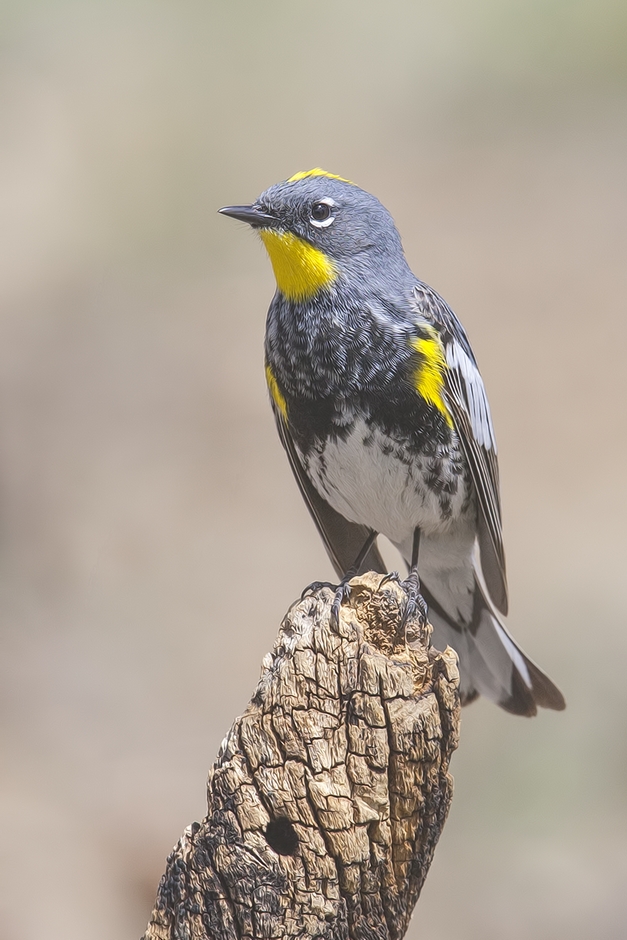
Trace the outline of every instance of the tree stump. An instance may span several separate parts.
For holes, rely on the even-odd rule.
[[[430,865],[452,798],[452,779],[448,772],[449,758],[458,741],[459,709],[457,655],[449,648],[440,653],[429,646],[431,628],[414,622],[400,628],[405,598],[399,583],[371,573],[351,580],[351,593],[334,628],[329,619],[333,592],[324,586],[293,605],[283,621],[272,653],[265,656],[260,681],[249,706],[227,734],[208,780],[208,813],[203,822],[188,827],[169,858],[144,940],[239,940],[243,938],[323,938],[333,940],[396,940],[404,935]]]

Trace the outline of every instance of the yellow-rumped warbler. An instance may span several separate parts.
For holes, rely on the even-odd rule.
[[[538,706],[562,710],[564,697],[547,676],[520,650],[501,622],[508,603],[502,534],[496,445],[486,393],[465,331],[443,298],[411,273],[393,219],[377,199],[351,182],[317,168],[297,175],[266,190],[252,205],[224,207],[220,212],[248,223],[259,232],[273,267],[278,288],[268,311],[265,348],[267,381],[279,432],[298,484],[342,583],[335,598],[339,606],[347,573],[364,570],[387,571],[374,540],[382,532],[400,551],[411,570],[406,585],[409,613],[422,612],[427,601],[436,646],[451,645],[459,654],[462,702],[469,702],[481,693],[514,714],[534,715]]]

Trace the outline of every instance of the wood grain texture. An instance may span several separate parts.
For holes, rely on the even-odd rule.
[[[265,656],[260,682],[248,707],[228,732],[208,781],[208,814],[202,823],[190,825],[169,857],[145,940],[228,940],[243,938],[317,937],[338,940],[394,940],[403,936],[422,887],[453,796],[448,764],[458,740],[459,708],[457,658],[451,648],[440,653],[429,646],[430,627],[412,623],[398,632],[405,597],[398,583],[370,573],[354,579],[336,629],[329,622],[332,592],[324,587],[293,605],[284,619],[272,654]]]

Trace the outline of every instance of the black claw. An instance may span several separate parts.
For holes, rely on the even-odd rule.
[[[331,624],[336,630],[339,626],[339,616],[341,607],[345,600],[349,598],[351,591],[350,585],[347,580],[343,580],[337,587],[335,591],[335,595],[332,604],[330,618]]]
[[[380,590],[386,583],[391,582],[400,583],[400,577],[397,571],[392,571],[383,577],[380,583],[379,588]]]
[[[338,586],[334,583],[323,581],[313,581],[302,590],[301,599],[302,601],[307,595],[312,594],[326,587],[335,592]]]
[[[406,595],[406,602],[401,621],[401,627],[404,628],[411,620],[418,619],[423,627],[428,621],[428,606],[420,593],[420,583],[417,574],[412,571],[406,580],[401,583]]]

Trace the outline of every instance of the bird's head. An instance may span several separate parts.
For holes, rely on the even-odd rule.
[[[304,301],[329,288],[342,276],[354,279],[367,269],[382,267],[381,262],[387,260],[390,273],[399,265],[405,265],[400,238],[391,216],[376,198],[345,179],[317,168],[296,175],[269,188],[251,205],[223,207],[219,212],[247,223],[257,230],[269,254],[279,291],[289,300]]]

